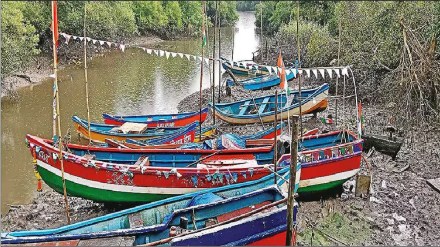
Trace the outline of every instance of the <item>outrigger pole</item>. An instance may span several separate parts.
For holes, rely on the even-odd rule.
[[[58,141],[58,145],[59,151],[58,156],[61,166],[62,179],[63,189],[65,204],[66,215],[67,219],[67,223],[70,224],[69,205],[67,197],[66,184],[65,182],[63,156],[62,153],[63,147],[63,143],[61,137],[62,136],[61,131],[60,117],[59,100],[59,94],[57,76],[57,54],[58,32],[57,7],[57,1],[51,1],[52,13],[52,23],[53,45],[54,72],[54,83],[53,88],[54,92],[53,97],[53,136],[54,146]],[[58,126],[58,137],[56,130]]]

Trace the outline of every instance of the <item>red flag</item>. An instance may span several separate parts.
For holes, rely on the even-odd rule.
[[[281,88],[285,89],[287,85],[286,82],[286,74],[283,60],[281,54],[281,50],[280,52],[277,61],[277,67],[281,68],[281,70],[278,70],[278,75],[280,79],[280,88]]]
[[[58,31],[58,27],[57,10],[57,1],[52,1],[52,18],[51,29],[53,33],[53,42],[58,48],[58,38],[59,36]]]

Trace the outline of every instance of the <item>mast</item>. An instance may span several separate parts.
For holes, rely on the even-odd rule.
[[[218,3],[219,2],[215,1],[215,12],[214,23],[213,46],[213,64],[212,83],[212,90],[211,88],[212,94],[213,113],[213,124],[215,125],[215,83],[215,76],[216,72],[215,67],[216,62],[215,58],[216,48],[216,35],[217,17],[217,9]]]
[[[221,13],[219,10],[218,15],[218,36],[219,54],[219,58],[221,57],[221,22]],[[220,103],[221,91],[221,83],[222,79],[221,66],[221,61],[219,60],[219,82],[218,99],[218,103]],[[219,2],[220,6],[221,6],[221,1],[220,4]]]
[[[89,144],[88,143],[89,147],[91,143],[90,124],[90,115],[89,98],[88,83],[87,64],[87,48],[86,29],[86,8],[87,2],[84,2],[84,47],[84,72],[85,80],[86,100],[87,114],[88,124],[88,128]]]
[[[297,44],[298,68],[301,68],[301,64],[300,47],[299,28],[300,5],[299,0],[297,2]],[[301,75],[298,69],[298,76],[299,96],[299,116],[300,130],[300,134],[302,138],[303,129],[302,124],[302,103],[301,84]]]
[[[53,49],[54,71],[54,84],[53,88],[54,92],[53,109],[53,134],[54,146],[57,140],[59,149],[58,158],[60,162],[64,197],[66,214],[67,219],[67,223],[70,224],[69,205],[67,197],[66,185],[65,181],[64,170],[64,165],[62,152],[63,148],[60,119],[59,98],[59,93],[57,75],[57,54],[58,32],[57,7],[57,1],[51,1],[52,13],[52,22],[53,44]],[[58,137],[56,130],[58,127]]]
[[[202,22],[202,35],[201,54],[202,58],[201,65],[200,84],[199,91],[199,140],[203,139],[202,138],[201,134],[202,130],[201,131],[202,117],[202,110],[201,112],[202,106],[202,93],[203,73],[203,68],[204,52],[204,48],[206,40],[205,31],[205,1],[202,0],[202,17],[203,15]]]

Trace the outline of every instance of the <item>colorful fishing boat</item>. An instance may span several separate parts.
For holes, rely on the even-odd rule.
[[[232,86],[237,85],[242,86],[244,89],[253,91],[254,90],[268,89],[274,86],[278,86],[280,83],[280,78],[276,75],[261,75],[263,76],[259,76],[247,79],[239,80],[235,82],[231,79],[227,79],[226,83],[227,83],[228,86]],[[293,73],[288,73],[290,74],[286,74],[286,80],[291,80],[295,77]]]
[[[223,58],[222,57],[223,62],[222,63],[222,67],[226,70],[228,70],[237,75],[255,75],[257,76],[262,75],[266,75],[270,74],[268,69],[264,66],[260,66],[251,60],[246,60],[236,61],[232,62]]]
[[[122,116],[120,115],[116,115],[102,114],[103,119],[105,124],[116,125],[121,125],[126,122],[130,122],[141,123],[147,124],[147,127],[182,127],[190,124],[196,121],[200,121],[200,112],[199,111],[195,112],[189,112],[173,114],[167,114],[145,115],[126,115]],[[204,108],[201,112],[201,122],[203,123],[206,119],[208,112],[208,108]]]
[[[256,98],[246,99],[230,103],[223,103],[215,104],[215,113],[217,117],[231,124],[245,124],[265,122],[273,122],[275,114],[275,95],[269,95]],[[302,90],[301,95],[301,106],[302,114],[308,114],[321,111],[327,108],[328,102],[327,96],[328,96],[329,85],[326,83],[319,87],[311,89]],[[288,98],[285,94],[278,94],[278,111],[277,120],[287,120],[288,116],[298,115],[300,103],[298,90],[290,93]],[[212,109],[212,103],[208,104]]]
[[[149,145],[153,145],[172,144],[181,144],[190,143],[195,141],[195,137],[198,133],[197,134],[196,130],[199,125],[199,124],[196,120],[196,122],[190,124],[186,126],[182,127],[174,132],[166,136],[160,137],[152,138],[148,140]]]
[[[122,125],[113,125],[94,123],[90,123],[90,135],[89,137],[88,124],[86,120],[82,119],[77,116],[72,117],[76,131],[82,136],[87,139],[91,139],[97,141],[103,142],[107,139],[112,139],[120,141],[124,141],[128,138],[139,140],[145,140],[159,137],[163,137],[181,132],[181,127],[172,127],[152,128],[148,128],[146,124],[137,123],[133,123],[127,122]]]
[[[269,175],[257,180],[182,195],[143,205],[53,229],[24,231],[1,233],[1,244],[19,244],[43,242],[47,243],[65,241],[80,245],[87,245],[92,239],[101,240],[122,236],[129,237],[134,241],[130,245],[156,245],[160,244],[175,245],[247,245],[267,243],[274,245],[283,245],[286,231],[286,206],[287,186],[285,181],[289,179],[288,167],[279,171],[280,179],[274,185],[274,174]],[[295,201],[293,219],[296,225],[297,205]],[[300,169],[296,175],[299,177]]]

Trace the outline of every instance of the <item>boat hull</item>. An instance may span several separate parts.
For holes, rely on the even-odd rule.
[[[394,161],[403,143],[403,140],[399,138],[395,138],[395,140],[389,140],[387,136],[376,135],[372,135],[364,134],[363,137],[365,141],[364,148],[367,153],[373,146],[377,151],[378,151],[387,155],[391,156]]]

